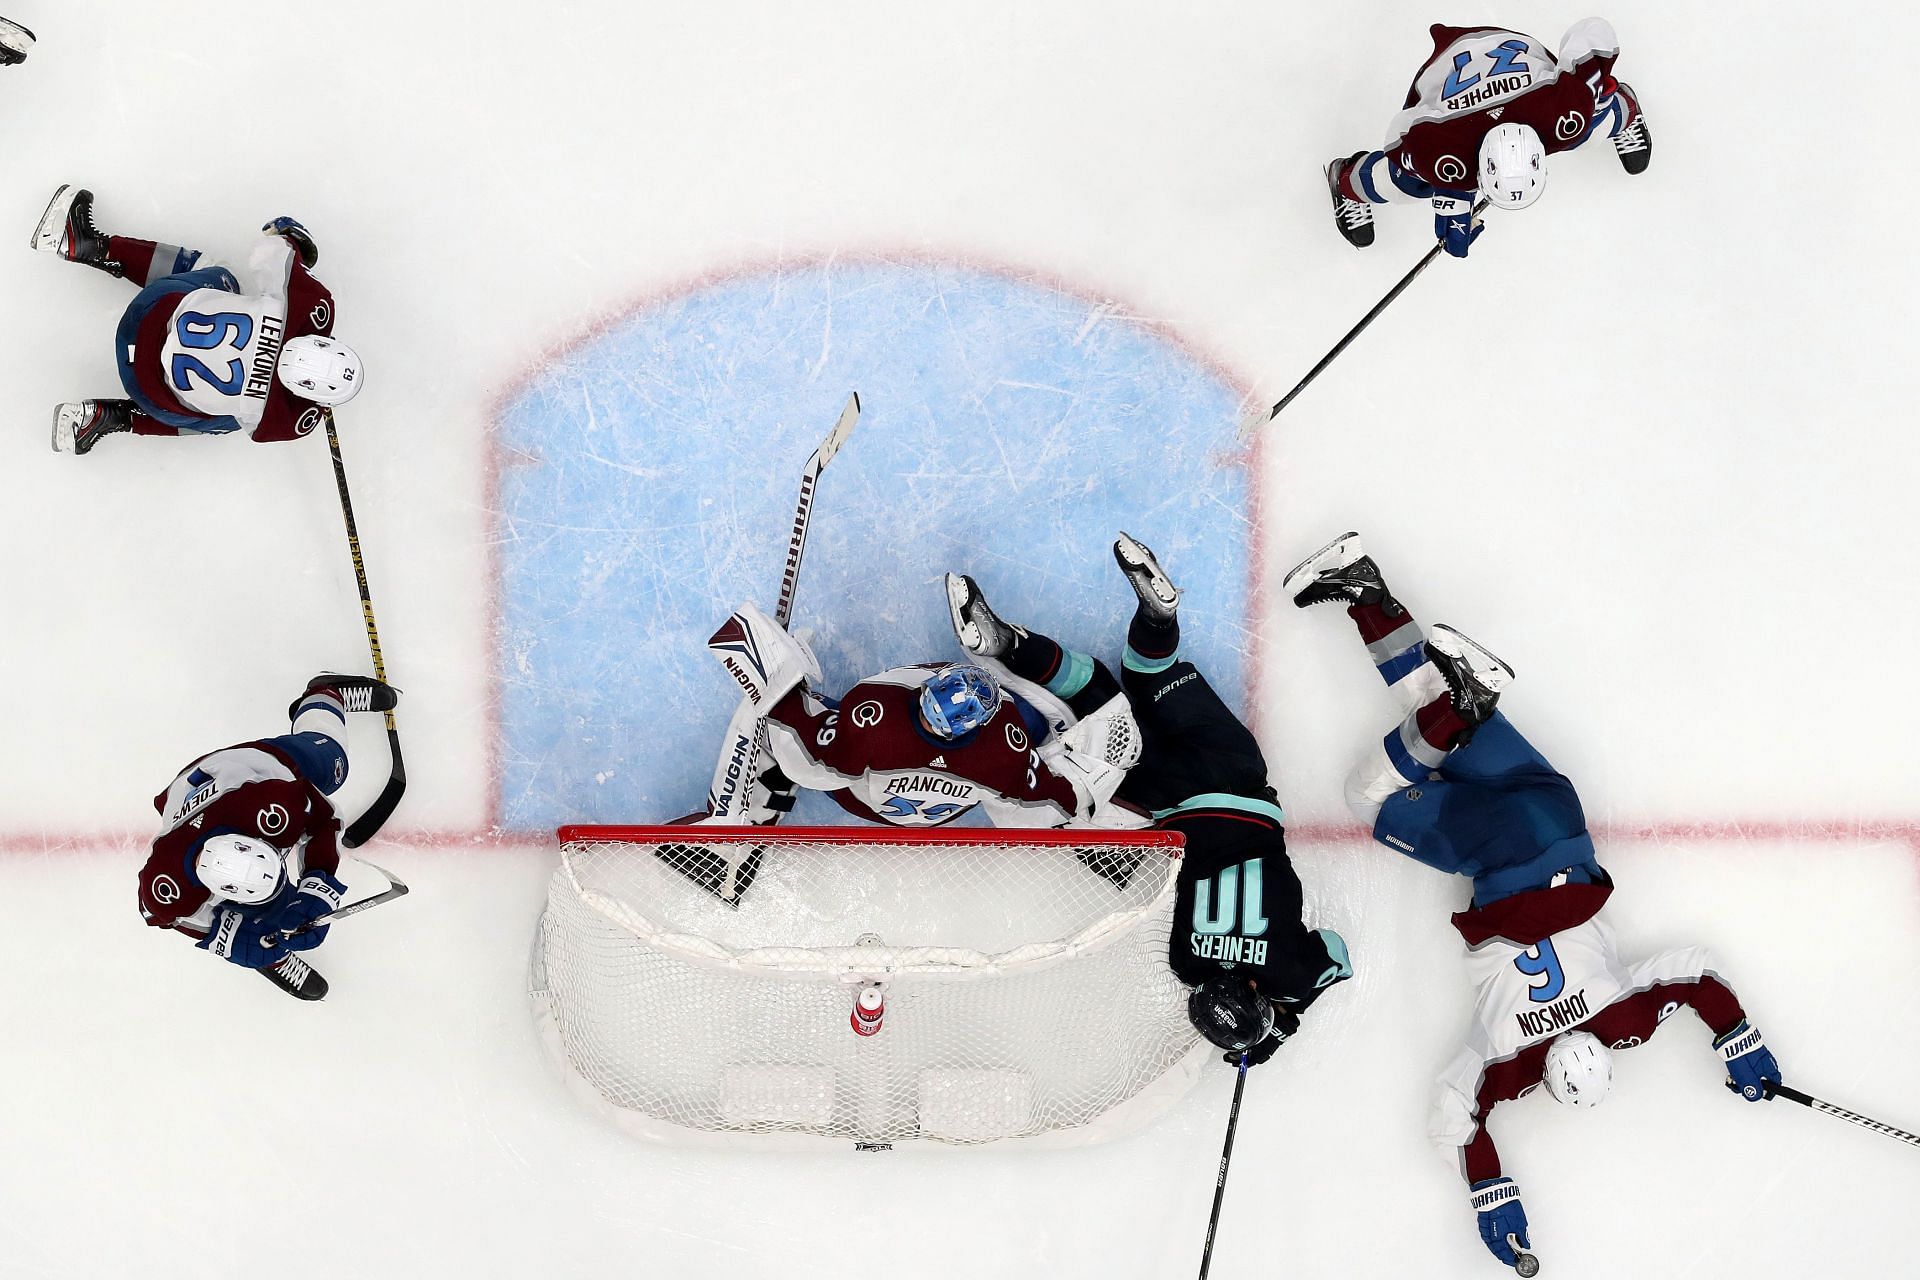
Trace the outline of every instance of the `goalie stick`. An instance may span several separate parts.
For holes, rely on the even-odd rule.
[[[1264,412],[1257,411],[1243,421],[1240,432],[1243,437],[1275,418],[1368,327],[1392,302],[1400,296],[1443,250],[1444,242],[1437,242],[1419,261],[1286,395]],[[1471,217],[1478,219],[1490,202],[1483,198],[1474,205]]]
[[[375,676],[384,683],[386,679],[383,657],[338,436],[332,415],[327,413],[326,430],[333,468]],[[384,713],[391,763],[389,779],[379,795],[363,814],[345,829],[341,842],[348,849],[359,847],[377,833],[393,813],[405,791],[407,783],[404,760],[394,713],[390,708]]]
[[[774,617],[783,629],[789,625],[819,477],[858,423],[862,405],[857,391],[851,394],[838,419],[804,466]],[[666,846],[655,849],[656,857],[733,907],[757,875],[762,850],[756,846],[737,862],[692,842]],[[730,728],[731,751],[723,749],[723,768],[715,774],[729,779],[735,788],[750,788],[761,773],[765,729],[756,722],[751,738]],[[708,792],[706,815],[694,814],[681,821],[695,827],[701,818],[723,811],[732,819],[739,811],[738,792],[730,793],[723,805],[718,783]],[[741,755],[740,768],[725,768],[729,755]]]

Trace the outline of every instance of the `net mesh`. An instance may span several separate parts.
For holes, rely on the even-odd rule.
[[[563,828],[562,853],[535,941],[531,984],[541,1026],[567,1073],[632,1130],[656,1137],[764,1135],[883,1145],[919,1141],[968,1144],[1069,1133],[1083,1142],[1136,1126],[1181,1093],[1200,1055],[1185,1013],[1186,990],[1166,964],[1180,837],[1165,832],[915,832],[868,829],[669,828]],[[879,1031],[860,1037],[849,1023],[858,989],[877,982],[885,999]]]

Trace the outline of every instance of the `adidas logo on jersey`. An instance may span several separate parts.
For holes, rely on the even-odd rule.
[[[944,757],[938,755],[928,762],[928,767],[943,768],[948,767]]]
[[[1504,113],[1504,107],[1497,107],[1488,112],[1490,119],[1498,121]]]

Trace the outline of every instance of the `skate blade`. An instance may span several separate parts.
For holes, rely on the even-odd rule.
[[[30,240],[30,248],[36,251],[62,252],[62,240],[65,229],[65,214],[74,187],[70,184],[63,184],[56,190]]]
[[[1464,664],[1477,682],[1493,693],[1503,692],[1514,680],[1514,672],[1510,665],[1477,642],[1445,624],[1435,624],[1428,633],[1427,641],[1443,654]]]
[[[1316,580],[1328,561],[1346,564],[1358,560],[1365,554],[1357,532],[1349,531],[1334,539],[1295,566],[1283,579],[1283,590],[1290,599]]]

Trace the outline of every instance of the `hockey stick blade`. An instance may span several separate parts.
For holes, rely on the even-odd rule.
[[[348,849],[358,849],[377,833],[394,812],[407,787],[407,777],[399,736],[390,711],[387,730],[391,762],[389,778],[381,792],[363,814],[344,830],[341,843]]]

